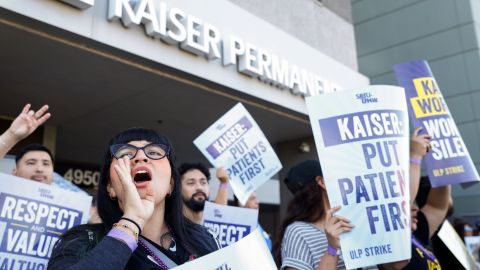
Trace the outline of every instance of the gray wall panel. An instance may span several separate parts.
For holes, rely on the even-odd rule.
[[[478,171],[480,167],[480,144],[478,139],[480,134],[480,79],[480,54],[479,50],[480,38],[480,0],[443,0],[399,1],[353,0],[352,7],[359,60],[359,71],[370,77],[371,84],[397,84],[396,80],[392,70],[392,65],[414,59],[424,59],[428,60],[433,73],[445,98]],[[465,190],[456,185],[453,192],[455,207],[458,216],[470,213],[480,214],[478,207],[480,200],[480,183],[471,188]]]
[[[280,28],[313,47],[341,62],[352,69],[357,70],[357,60],[355,38],[352,23],[338,15],[340,9],[350,10],[350,2],[342,0],[336,4],[328,2],[324,4],[317,0],[275,0],[275,5],[270,1],[246,0],[228,0],[240,7]]]

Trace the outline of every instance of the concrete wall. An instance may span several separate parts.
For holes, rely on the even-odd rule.
[[[359,71],[369,77],[372,84],[397,84],[391,67],[395,64],[415,59],[425,59],[429,61],[430,66],[478,170],[480,166],[480,145],[478,141],[480,133],[480,61],[480,0],[406,0],[402,1],[388,0],[384,1],[368,0],[352,0],[352,10],[357,44]],[[457,215],[479,214],[478,205],[480,201],[480,184],[465,191],[456,185],[453,192],[456,211]]]
[[[276,0],[274,5],[271,1],[243,0],[228,0],[251,13],[265,20],[316,49],[328,55],[334,59],[357,71],[357,57],[354,33],[352,24],[351,5],[349,0]],[[306,138],[279,143],[275,147],[277,153],[282,162],[283,168],[279,173],[280,185],[280,216],[283,217],[289,201],[293,196],[282,182],[289,168],[301,161],[308,159],[318,159],[313,137]],[[299,149],[301,142],[307,142],[311,148],[309,153],[302,153]]]
[[[311,46],[320,51],[351,68],[357,71],[357,59],[353,27],[351,23],[351,6],[349,0],[329,0],[325,1],[315,0],[275,0],[275,5],[270,1],[246,0],[229,0],[233,3],[253,14],[267,21]]]

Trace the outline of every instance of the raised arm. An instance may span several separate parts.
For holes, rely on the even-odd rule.
[[[429,230],[429,238],[433,237],[432,236],[445,219],[451,199],[451,187],[449,185],[431,189],[427,197],[427,202],[421,209],[428,222]],[[412,136],[411,157],[410,172],[411,184],[410,182],[411,196],[412,203],[418,192],[420,177],[420,164],[416,164],[414,160],[421,160],[426,153],[430,148],[430,136],[426,134],[418,135],[421,129],[422,128],[417,128]]]
[[[427,134],[418,135],[422,128],[420,127],[415,129],[412,135],[410,149],[410,164],[409,168],[410,176],[410,204],[413,204],[417,193],[419,188],[421,169],[421,163],[423,156],[427,153],[430,148],[430,136]],[[409,260],[400,261],[388,263],[382,265],[378,265],[379,269],[386,270],[399,270],[403,268],[409,264]]]
[[[17,143],[31,134],[41,125],[50,118],[51,114],[47,112],[49,108],[48,105],[45,105],[37,111],[31,110],[31,104],[26,104],[22,111],[16,118],[12,123],[10,127],[0,136],[0,159],[2,159],[8,152]]]
[[[431,238],[438,228],[444,221],[450,204],[451,198],[451,185],[446,185],[448,186],[444,186],[431,189],[427,197],[427,201],[425,205],[421,209],[425,216],[428,221],[429,229],[429,238]]]
[[[415,129],[412,135],[410,149],[410,165],[409,169],[410,175],[410,203],[413,203],[418,192],[420,182],[421,172],[421,162],[424,156],[429,150],[431,148],[430,143],[430,135],[424,134],[419,135],[419,132],[423,129],[420,127]]]
[[[223,167],[219,167],[216,173],[216,177],[219,179],[220,183],[216,198],[215,197],[214,203],[223,205],[227,205],[228,203],[228,188],[229,178],[228,173]]]

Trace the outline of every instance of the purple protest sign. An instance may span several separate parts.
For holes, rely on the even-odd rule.
[[[431,143],[432,149],[425,157],[426,166],[432,187],[437,187],[452,184],[479,181],[480,178],[468,151],[453,119],[427,62],[422,60],[418,60],[404,63],[394,66],[395,72],[399,85],[405,88],[407,102],[410,118],[414,127],[423,127],[423,131],[432,136]]]

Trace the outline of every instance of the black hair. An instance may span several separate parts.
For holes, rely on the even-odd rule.
[[[180,165],[178,169],[180,177],[184,175],[187,172],[191,170],[198,170],[204,174],[208,181],[209,179],[210,181],[210,173],[208,168],[202,163],[184,163]]]
[[[289,202],[286,215],[279,228],[275,242],[273,246],[272,253],[276,264],[280,268],[282,263],[281,252],[281,244],[286,230],[289,225],[296,221],[300,221],[312,223],[323,217],[326,213],[326,209],[324,209],[324,202],[327,198],[326,192],[314,181],[302,181],[303,185],[300,189],[295,192],[293,199]]]
[[[169,225],[173,232],[177,241],[184,245],[186,249],[198,255],[203,255],[208,253],[207,249],[204,245],[204,241],[196,241],[190,237],[192,230],[198,230],[198,228],[183,216],[183,203],[181,197],[181,188],[179,175],[174,165],[174,157],[171,144],[165,136],[158,134],[155,130],[143,128],[130,128],[118,134],[111,139],[105,152],[104,161],[98,188],[97,199],[98,213],[107,228],[111,228],[113,224],[118,221],[123,214],[117,202],[111,199],[108,194],[107,187],[110,180],[110,175],[109,171],[112,160],[112,156],[109,148],[111,145],[143,140],[153,143],[165,144],[171,149],[166,158],[169,162],[174,183],[173,189],[170,196],[165,198],[165,222]]]
[[[25,146],[18,151],[15,158],[15,162],[18,163],[21,158],[26,154],[29,152],[34,151],[40,151],[45,152],[50,156],[52,163],[54,162],[54,158],[51,152],[48,148],[41,144],[37,143],[33,143]]]
[[[164,219],[166,223],[173,232],[176,242],[184,247],[190,255],[199,256],[205,255],[217,249],[218,246],[213,236],[208,232],[206,228],[190,221],[183,216],[183,204],[180,193],[180,181],[178,173],[174,165],[172,148],[169,140],[152,129],[140,128],[132,128],[121,132],[113,137],[109,142],[105,154],[97,194],[97,211],[103,223],[97,224],[88,224],[80,225],[70,229],[61,236],[60,240],[55,243],[49,263],[49,267],[59,261],[63,260],[65,250],[68,250],[68,246],[75,241],[84,242],[88,242],[88,245],[81,249],[75,250],[77,258],[81,258],[85,256],[112,227],[113,224],[119,220],[123,213],[120,208],[117,200],[112,200],[108,194],[107,187],[110,181],[110,168],[113,157],[110,152],[110,146],[114,144],[119,144],[143,140],[153,143],[160,143],[169,146],[170,150],[166,157],[169,162],[171,170],[171,176],[174,181],[173,189],[170,196],[165,198],[165,214]],[[88,241],[79,236],[87,234],[88,231],[88,239],[93,239]]]

